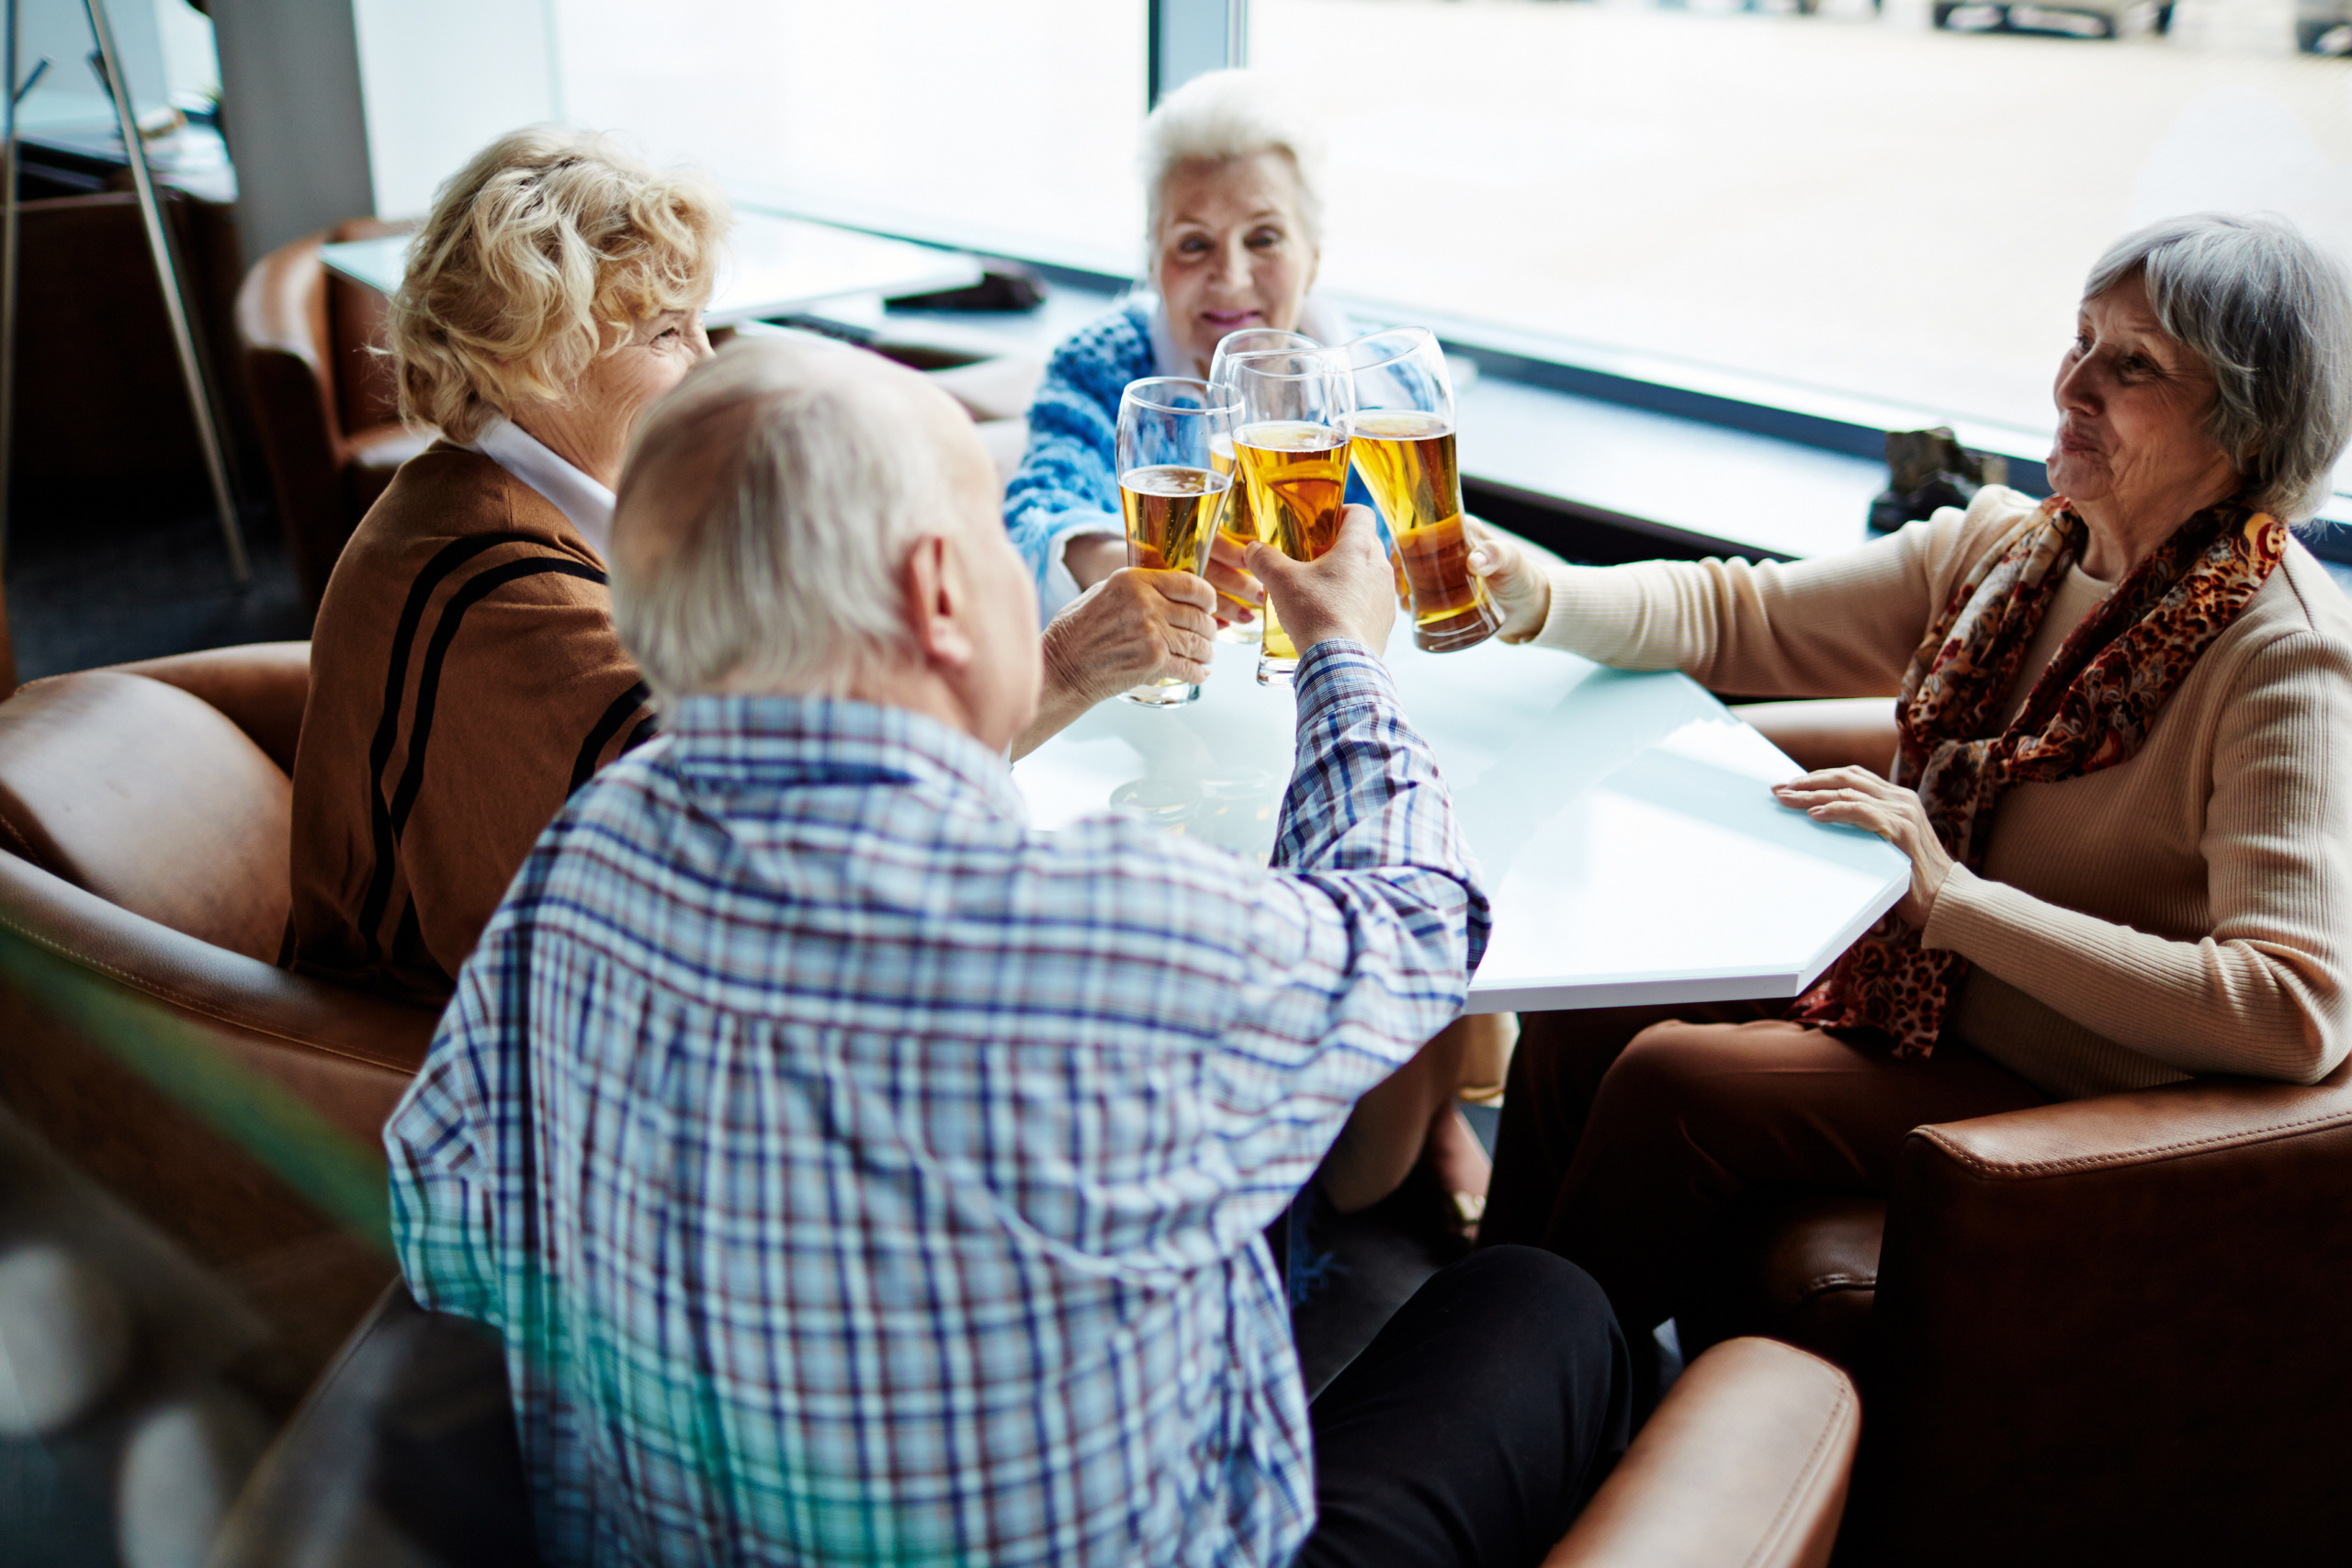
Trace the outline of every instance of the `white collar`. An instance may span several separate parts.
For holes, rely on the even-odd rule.
[[[1149,332],[1157,376],[1198,378],[1204,372],[1174,341],[1164,301],[1155,299],[1150,316]],[[1338,346],[1354,337],[1354,328],[1343,311],[1311,294],[1303,300],[1296,330],[1325,346]]]
[[[614,492],[565,460],[514,422],[497,414],[468,448],[490,458],[560,509],[593,550],[602,557],[607,553],[615,501]]]

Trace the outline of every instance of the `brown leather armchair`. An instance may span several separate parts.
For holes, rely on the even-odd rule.
[[[0,705],[0,938],[29,946],[34,957],[0,974],[0,1094],[54,1146],[242,1291],[276,1326],[297,1390],[361,1315],[393,1270],[390,1258],[355,1240],[203,1111],[128,1064],[116,1039],[58,1006],[61,987],[103,998],[130,1020],[188,1041],[221,1077],[289,1096],[366,1151],[379,1148],[381,1125],[424,1056],[435,1016],[292,975],[274,964],[288,914],[288,775],[308,678],[307,643],[230,649],[37,681]]]
[[[270,469],[288,549],[309,601],[316,605],[345,542],[401,462],[424,449],[434,434],[401,424],[390,363],[372,351],[383,345],[387,302],[379,292],[330,273],[319,256],[322,244],[402,232],[402,227],[363,218],[291,243],[256,262],[239,290],[235,311],[237,331],[261,439]]]
[[[395,1283],[255,1468],[209,1560],[219,1568],[290,1568],[296,1564],[384,1560],[446,1566],[535,1562],[522,1459],[514,1435],[503,1348],[497,1334],[462,1318],[424,1312]],[[1750,1337],[1717,1347],[1687,1371],[1544,1568],[1821,1568],[1835,1540],[1858,1432],[1860,1408],[1849,1381],[1833,1366],[1786,1346]]]
[[[2352,1275],[2352,1066],[2312,1088],[2214,1077],[1914,1130],[1889,1200],[1760,1197],[1730,1225],[1713,1287],[1683,1325],[1692,1345],[1731,1333],[1763,1333],[1815,1349],[1858,1373],[1871,1410],[1841,1563],[2338,1562],[2352,1555],[2352,1495],[2340,1481],[2352,1406],[2352,1348],[2336,1330]],[[1891,704],[1754,704],[1741,714],[1806,765],[1886,765],[1894,751]]]

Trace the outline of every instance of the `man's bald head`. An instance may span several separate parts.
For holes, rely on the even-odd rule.
[[[758,337],[731,344],[650,411],[641,423],[619,488],[610,554],[616,624],[652,688],[665,697],[730,686],[839,694],[864,672],[908,656],[899,572],[908,553],[921,538],[1001,525],[995,517],[992,468],[960,408],[917,375],[869,353]]]

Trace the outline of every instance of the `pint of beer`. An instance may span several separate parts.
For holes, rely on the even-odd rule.
[[[1123,395],[1116,436],[1122,504],[1129,567],[1203,573],[1234,486],[1233,478],[1212,462],[1213,446],[1221,442],[1230,448],[1234,411],[1225,391],[1191,378],[1152,378],[1130,383]],[[1125,700],[1152,707],[1174,706],[1198,698],[1199,685],[1173,677],[1165,677],[1120,694]]]
[[[1453,392],[1441,349],[1426,328],[1401,328],[1371,335],[1345,347],[1354,410],[1349,421],[1352,459],[1389,525],[1409,595],[1417,645],[1429,651],[1452,651],[1483,642],[1499,627],[1502,616],[1484,581],[1470,570],[1455,449]]]
[[[1178,569],[1198,573],[1205,567],[1209,549],[1233,486],[1230,478],[1208,468],[1159,465],[1131,469],[1119,478],[1130,566],[1156,570]],[[1180,704],[1196,699],[1199,687],[1170,676],[1124,694],[1129,700],[1148,705]]]
[[[1267,421],[1243,425],[1235,437],[1238,468],[1249,495],[1250,514],[1260,539],[1295,559],[1311,562],[1328,551],[1337,537],[1350,458],[1350,442],[1344,431],[1324,424],[1293,421]],[[1260,677],[1261,683],[1294,673],[1299,654],[1269,600],[1264,608]]]
[[[1253,531],[1260,541],[1299,561],[1312,561],[1326,553],[1337,538],[1348,473],[1350,391],[1342,367],[1329,351],[1302,349],[1273,354],[1255,353],[1232,360],[1228,372],[1238,410],[1234,440],[1236,461]],[[1300,652],[1282,626],[1270,598],[1262,615],[1263,631],[1257,673],[1260,683],[1287,683],[1295,674]]]
[[[1240,358],[1253,354],[1304,350],[1316,353],[1322,347],[1312,338],[1297,333],[1273,328],[1243,328],[1224,335],[1215,348],[1207,378],[1213,387],[1231,388],[1231,366]],[[1242,548],[1258,537],[1250,516],[1247,487],[1238,481],[1227,505],[1223,526],[1224,538]],[[1257,644],[1261,638],[1261,625],[1254,615],[1250,620],[1228,619],[1217,631],[1218,640]],[[1222,436],[1212,446],[1212,465],[1218,473],[1233,474],[1235,460],[1230,436]],[[1246,608],[1220,594],[1219,615],[1230,616]]]

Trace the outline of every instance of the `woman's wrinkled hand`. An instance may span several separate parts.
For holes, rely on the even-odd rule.
[[[1551,588],[1548,575],[1511,538],[1476,518],[1465,514],[1462,522],[1473,547],[1467,558],[1472,571],[1484,580],[1504,618],[1498,634],[1505,642],[1521,643],[1532,639],[1544,626],[1550,614]]]
[[[1046,684],[1094,703],[1142,683],[1168,677],[1196,683],[1207,680],[1213,651],[1215,593],[1204,579],[1188,571],[1121,568],[1055,615],[1042,636]]]
[[[1815,820],[1860,827],[1887,840],[1911,859],[1911,890],[1896,907],[1896,914],[1913,929],[1924,927],[1954,862],[1938,839],[1917,793],[1891,783],[1866,769],[1849,766],[1810,773],[1773,787],[1773,794],[1781,805],[1804,811]]]
[[[1221,531],[1215,536],[1205,576],[1217,595],[1215,615],[1218,625],[1249,624],[1257,619],[1257,612],[1263,600],[1262,587],[1246,570],[1244,546],[1235,543]]]

